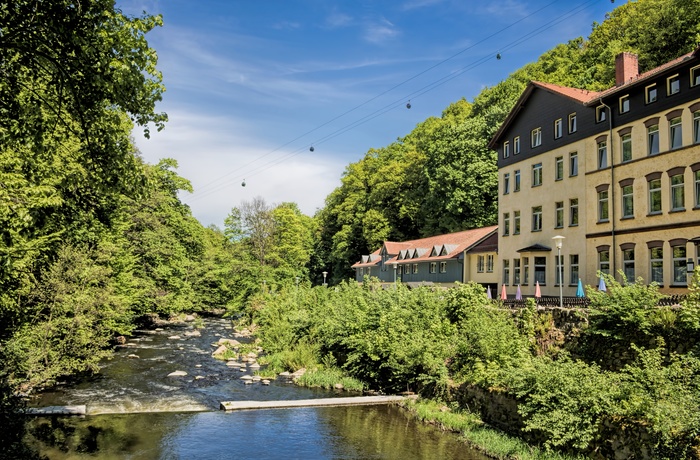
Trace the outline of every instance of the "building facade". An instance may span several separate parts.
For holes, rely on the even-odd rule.
[[[616,86],[600,93],[536,82],[529,85],[489,145],[498,152],[500,229],[499,246],[501,280],[512,292],[519,283],[525,294],[533,294],[535,281],[539,282],[543,295],[558,295],[561,273],[564,295],[575,295],[579,277],[584,284],[597,285],[597,271],[617,274],[621,270],[628,280],[656,281],[666,293],[684,293],[687,288],[689,262],[697,260],[700,231],[700,50],[695,51],[640,75],[635,54],[623,53],[616,60]],[[556,249],[554,236],[565,236],[561,249]]]

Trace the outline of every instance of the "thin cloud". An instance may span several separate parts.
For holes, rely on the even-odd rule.
[[[326,17],[325,23],[327,27],[333,29],[346,27],[352,25],[353,21],[353,17],[343,13],[332,13]]]
[[[364,32],[364,40],[370,43],[377,44],[382,44],[397,37],[400,33],[391,22],[384,18],[378,23],[368,24]]]

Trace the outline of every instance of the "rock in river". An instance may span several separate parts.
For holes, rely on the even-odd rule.
[[[168,377],[177,377],[186,376],[187,374],[187,372],[179,370],[177,371],[175,371],[169,374],[168,373]]]

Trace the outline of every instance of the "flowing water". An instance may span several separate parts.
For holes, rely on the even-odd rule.
[[[389,405],[316,408],[278,409],[226,412],[219,410],[219,401],[306,399],[348,395],[343,393],[300,388],[281,379],[273,380],[268,387],[258,382],[247,386],[240,377],[253,372],[249,369],[243,372],[211,357],[214,343],[221,337],[231,337],[230,323],[223,320],[206,320],[201,337],[185,337],[187,329],[173,328],[136,334],[105,363],[97,377],[43,394],[34,406],[87,405],[89,415],[84,417],[37,417],[28,422],[29,442],[50,459],[226,459],[250,458],[259,459],[450,459],[483,460],[481,455],[468,449],[454,434],[441,432],[414,420],[399,408]],[[167,377],[177,369],[188,373],[182,377]]]

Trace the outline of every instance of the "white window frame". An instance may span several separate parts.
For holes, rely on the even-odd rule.
[[[636,280],[635,265],[635,251],[634,248],[622,249],[622,258],[623,272],[627,279],[628,283],[632,283]]]
[[[515,192],[519,192],[520,191],[521,181],[521,177],[520,170],[515,170],[514,173],[514,187],[513,191]]]
[[[663,212],[662,199],[662,192],[661,179],[652,179],[647,182],[648,194],[648,198],[649,202],[648,204],[649,214],[658,214]],[[656,201],[654,198],[658,193],[658,205],[659,209],[654,209],[652,204]]]
[[[430,262],[429,271],[432,275],[433,274],[437,272],[437,263],[435,262]]]
[[[534,187],[541,186],[543,177],[542,174],[542,164],[541,162],[532,165],[532,187]]]
[[[563,135],[563,120],[564,119],[560,118],[554,121],[554,139],[558,139],[562,137]]]
[[[541,146],[542,140],[542,132],[541,127],[537,127],[531,131],[531,148],[533,148]]]
[[[542,230],[542,206],[533,206],[532,209],[532,232],[538,232]]]
[[[683,147],[682,122],[682,117],[676,117],[669,120],[669,149],[674,150]]]
[[[446,265],[447,267],[447,262],[445,261],[441,261],[440,264],[440,273],[445,273],[447,272]]]
[[[671,204],[671,211],[680,211],[685,210],[685,192],[684,173],[680,173],[669,177],[670,192]],[[677,200],[680,204],[680,206],[676,206]]]
[[[655,124],[651,125],[647,128],[647,152],[649,156],[655,155],[660,152],[660,144],[659,125]]]
[[[569,176],[572,177],[578,176],[579,167],[578,158],[578,153],[576,152],[570,152],[569,157],[569,170],[570,168]]]
[[[570,206],[569,205],[570,210],[569,215],[569,226],[579,226],[579,202],[578,198],[573,198],[569,200]]]
[[[608,167],[608,157],[607,140],[604,140],[597,143],[597,163],[598,169],[604,169]]]
[[[520,224],[521,220],[520,211],[514,211],[513,214],[513,235],[519,235],[520,233]]]
[[[503,145],[503,158],[508,158],[510,155],[510,145],[509,141],[505,141]]]
[[[597,193],[598,211],[598,222],[608,222],[610,217],[609,196],[609,190],[605,189],[607,190],[602,190]]]
[[[692,67],[689,72],[690,74],[690,87],[692,87],[700,85],[700,65],[698,66]]]
[[[631,133],[627,133],[620,136],[621,146],[621,162],[627,162],[632,160],[633,153],[632,144],[632,138]]]
[[[520,154],[521,150],[520,136],[516,136],[513,141],[514,143],[513,154],[516,155]]]
[[[564,226],[564,202],[562,201],[560,202],[555,202],[555,227],[553,228],[563,228]]]
[[[659,285],[663,285],[664,278],[663,271],[664,273],[663,246],[656,247],[650,248],[649,254],[650,260],[649,269],[650,267],[650,282],[655,282],[659,284]]]
[[[569,114],[568,119],[568,133],[571,134],[576,132],[577,130],[577,123],[576,112]]]
[[[564,176],[564,160],[563,156],[559,156],[555,158],[555,181],[563,180]]]
[[[629,184],[621,187],[621,213],[623,218],[630,218],[634,217],[634,192],[633,185]],[[630,209],[631,213],[626,213],[627,204],[629,204]]]
[[[596,107],[596,123],[600,123],[606,121],[607,119],[607,111],[605,106],[604,105],[600,105]]]
[[[671,247],[672,265],[672,285],[677,286],[687,286],[687,264],[686,266],[687,249],[685,244],[674,246]]]

